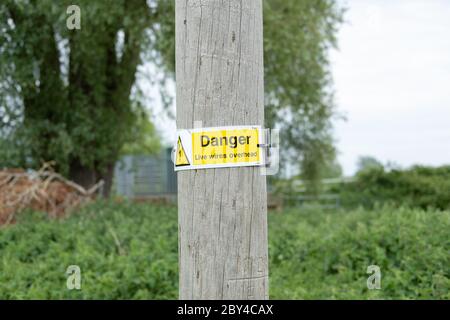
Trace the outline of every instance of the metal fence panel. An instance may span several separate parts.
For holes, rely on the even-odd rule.
[[[173,164],[171,160],[171,149],[167,148],[162,150],[159,154],[150,156],[144,155],[131,155],[122,157],[115,167],[115,191],[117,195],[123,196],[129,198],[163,195],[172,195],[177,193],[177,183],[176,174],[173,169]]]

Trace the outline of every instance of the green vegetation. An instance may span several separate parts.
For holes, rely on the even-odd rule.
[[[342,211],[333,213],[309,212],[300,213],[296,210],[292,210],[283,215],[271,217],[270,231],[271,275],[271,293],[273,298],[294,299],[448,299],[450,284],[450,257],[448,251],[450,243],[448,232],[450,225],[450,213],[415,209],[384,207],[370,211],[359,209],[349,212]],[[369,265],[379,265],[382,275],[381,290],[368,290],[366,284],[367,276],[366,272]]]
[[[348,212],[323,212],[316,210],[301,211],[297,209],[290,209],[281,214],[269,213],[270,291],[271,299],[328,299],[341,298],[346,299],[397,298],[449,299],[449,246],[450,212],[386,207],[376,207],[371,211],[359,209]],[[99,202],[84,208],[65,220],[48,220],[42,213],[24,213],[18,224],[0,230],[0,299],[50,298],[72,299],[76,298],[121,299],[176,299],[178,290],[177,223],[176,208],[127,203]],[[66,268],[70,265],[79,265],[82,273],[82,291],[66,290]],[[373,264],[380,266],[382,274],[381,290],[368,290],[366,286],[367,267]]]
[[[154,299],[175,298],[177,294],[178,273],[177,240],[177,226],[176,209],[172,208],[125,204],[117,205],[110,203],[99,203],[84,209],[66,220],[50,221],[41,214],[23,215],[23,220],[16,225],[0,231],[0,298],[24,299],[29,298],[76,298],[127,299],[150,298]],[[68,291],[66,287],[66,268],[70,265],[79,265],[82,273],[82,291]]]
[[[81,30],[68,30],[66,8],[73,3],[67,0],[51,0],[29,1],[1,0],[0,5],[0,167],[39,168],[42,161],[56,161],[56,170],[87,188],[102,178],[106,181],[104,191],[108,194],[111,184],[113,166],[121,154],[151,152],[158,148],[158,135],[150,119],[151,109],[145,86],[139,78],[161,83],[160,88],[164,104],[169,105],[173,98],[164,84],[175,77],[175,1],[159,0],[95,0],[76,0],[81,12]],[[343,14],[341,7],[333,0],[264,0],[264,42],[266,109],[267,127],[273,128],[275,124],[281,129],[283,148],[290,151],[282,153],[298,162],[304,175],[311,179],[318,178],[321,165],[335,156],[331,133],[331,119],[335,114],[329,65],[328,50],[336,45],[336,36]],[[139,67],[149,63],[156,64],[155,71]],[[230,30],[230,43],[233,35],[239,34],[239,30]]]
[[[382,166],[372,166],[358,172],[355,182],[337,186],[334,191],[340,194],[342,203],[345,207],[355,207],[361,204],[368,208],[373,208],[376,203],[389,203],[397,206],[406,205],[411,207],[445,209],[450,209],[450,166],[437,167],[437,168],[418,166],[413,167],[407,170],[393,169],[392,170],[386,169]]]
[[[264,29],[265,107],[266,128],[280,128],[281,157],[299,165],[302,178],[316,182],[324,175],[324,167],[335,158],[334,140],[332,129],[332,119],[336,117],[337,112],[334,105],[333,86],[330,70],[329,50],[337,45],[336,35],[343,18],[343,9],[336,0],[264,0]]]
[[[4,148],[0,153],[0,166],[39,168],[42,161],[55,161],[57,170],[79,184],[89,187],[102,178],[106,181],[104,190],[107,195],[111,186],[113,165],[122,153],[135,145],[139,145],[141,152],[157,149],[159,140],[149,117],[148,106],[141,100],[139,86],[133,90],[142,55],[155,49],[150,39],[154,38],[162,19],[159,13],[165,10],[167,1],[154,1],[151,9],[145,1],[98,1],[80,0],[76,2],[81,11],[81,30],[69,30],[66,23],[68,6],[74,3],[68,0],[58,1],[47,0],[33,1],[4,0],[0,4],[0,146]]]

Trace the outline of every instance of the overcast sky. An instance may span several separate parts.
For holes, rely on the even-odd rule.
[[[347,117],[347,122],[335,121],[336,136],[340,162],[347,176],[355,172],[357,158],[362,155],[371,155],[384,162],[391,161],[405,167],[415,164],[437,165],[450,164],[450,0],[343,0],[342,4],[347,7],[346,20],[339,33],[339,50],[331,52],[332,68],[338,110]],[[173,143],[175,130],[175,122],[169,120],[160,109],[156,108],[157,125],[162,130],[165,141]],[[151,95],[157,92],[153,89]]]
[[[450,164],[450,0],[350,0],[341,2],[348,8],[345,23],[339,33],[339,51],[331,53],[337,108],[347,116],[347,122],[336,122],[336,136],[340,153],[339,158],[346,174],[354,174],[357,158],[361,155],[372,155],[384,162],[392,161],[404,166],[418,163],[432,165]]]

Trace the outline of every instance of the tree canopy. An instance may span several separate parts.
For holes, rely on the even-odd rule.
[[[332,164],[335,158],[335,151],[332,133],[332,118],[338,116],[333,101],[332,79],[329,68],[329,49],[335,47],[337,42],[336,35],[343,18],[343,9],[333,0],[264,0],[264,37],[265,101],[266,127],[280,129],[280,138],[283,151],[281,155],[284,160],[298,165],[303,178],[315,181],[324,175],[327,167]],[[160,65],[167,70],[168,77],[174,74],[174,50],[172,36],[174,32],[173,20],[166,20],[159,33],[158,49],[160,53]]]
[[[137,99],[130,99],[138,67],[144,52],[151,50],[152,38],[160,16],[164,11],[164,1],[153,1],[150,6],[145,0],[90,1],[80,0],[76,3],[81,9],[81,30],[69,30],[66,25],[67,15],[66,10],[72,2],[46,0],[32,1],[19,1],[5,0],[0,5],[0,111],[2,122],[1,133],[5,147],[3,158],[23,162],[12,164],[30,167],[39,166],[41,161],[55,160],[60,170],[82,185],[89,185],[101,178],[110,180],[114,164],[125,145],[143,139],[145,145],[157,146],[157,140],[148,138],[156,134],[146,111]]]
[[[294,163],[299,160],[301,174],[304,179],[315,180],[322,176],[322,169],[334,160],[335,154],[332,133],[332,119],[336,112],[333,102],[332,80],[329,69],[329,49],[336,45],[336,34],[342,18],[342,11],[333,0],[310,1],[306,0],[264,0],[265,67],[266,117],[268,127],[276,127],[280,129],[280,137],[284,152],[284,159]]]
[[[83,185],[89,185],[101,178],[110,179],[114,163],[122,152],[134,152],[143,146],[153,150],[158,144],[154,126],[148,119],[148,108],[141,103],[135,84],[138,67],[143,61],[152,61],[164,72],[166,79],[174,79],[174,1],[158,0],[79,0],[75,1],[31,0],[3,0],[0,5],[0,166],[38,167],[42,161],[56,160],[59,170]],[[334,158],[331,120],[335,113],[329,68],[328,49],[336,44],[336,31],[341,21],[342,11],[333,0],[264,0],[264,24],[266,111],[267,126],[280,128],[284,158],[299,164],[304,178],[319,177],[322,165]],[[66,25],[67,16],[66,9],[71,3],[81,7],[81,30],[69,30]]]

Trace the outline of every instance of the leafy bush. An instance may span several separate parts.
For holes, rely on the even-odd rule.
[[[450,209],[450,166],[446,166],[435,168],[417,166],[407,170],[400,170],[396,169],[388,171],[383,168],[375,168],[359,172],[356,177],[356,181],[352,183],[339,185],[334,191],[338,192],[341,196],[342,204],[347,207],[355,207],[361,205],[372,208],[377,203],[390,203],[398,206],[403,205],[412,207],[446,209]]]
[[[176,209],[167,207],[157,207],[129,204],[98,203],[83,209],[77,214],[65,220],[49,221],[41,214],[23,215],[24,220],[9,228],[0,231],[0,254],[2,261],[0,265],[0,298],[13,299],[37,298],[68,299],[90,298],[105,299],[168,299],[177,297],[178,271]],[[70,265],[79,265],[82,273],[82,290],[69,291],[66,287],[66,268]]]
[[[450,243],[448,232],[450,225],[450,213],[415,209],[384,207],[370,211],[359,209],[349,212],[342,211],[331,213],[316,211],[299,212],[293,209],[284,215],[270,216],[271,297],[282,299],[370,299],[374,298],[391,299],[448,299],[450,286],[449,273],[450,260],[448,250]],[[365,274],[369,265],[378,265],[381,269],[381,290],[368,290],[366,283],[369,274]]]
[[[413,298],[448,299],[450,283],[449,276],[449,244],[450,212],[444,212],[385,207],[369,211],[360,209],[349,212],[342,211],[330,213],[313,210],[301,212],[291,209],[282,214],[269,214],[270,296],[274,299],[320,299]],[[99,202],[84,208],[71,217],[64,220],[48,220],[42,213],[25,213],[17,225],[0,230],[0,299],[176,299],[178,295],[177,219],[176,208],[126,203]],[[69,265],[79,265],[82,273],[82,290],[66,290],[66,270]],[[373,264],[380,266],[382,274],[381,290],[368,290],[366,286],[366,268]]]

